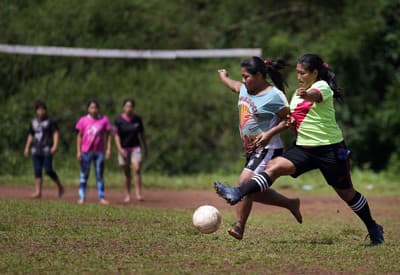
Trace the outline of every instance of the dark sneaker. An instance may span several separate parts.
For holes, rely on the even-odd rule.
[[[383,237],[384,232],[383,228],[381,225],[377,224],[374,228],[368,230],[370,239],[371,241],[370,245],[373,246],[379,245],[383,243],[384,243],[384,235]]]
[[[234,205],[238,203],[242,198],[241,194],[238,188],[226,186],[221,183],[217,181],[217,182],[214,183],[214,187],[218,195],[225,199],[229,204]]]

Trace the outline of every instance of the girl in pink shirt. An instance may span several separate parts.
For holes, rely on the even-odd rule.
[[[99,200],[101,204],[109,204],[105,199],[103,174],[104,170],[104,158],[108,159],[111,154],[111,125],[107,116],[99,114],[99,104],[95,99],[88,102],[88,114],[80,118],[75,127],[78,132],[77,135],[77,158],[80,162],[81,169],[80,172],[80,178],[79,197],[78,204],[84,204],[86,197],[86,191],[87,183],[90,171],[90,166],[93,161],[94,164]],[[105,136],[107,136],[107,149],[105,150]]]

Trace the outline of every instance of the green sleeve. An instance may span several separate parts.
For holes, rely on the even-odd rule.
[[[322,101],[324,101],[332,97],[333,97],[333,92],[330,88],[327,82],[325,81],[317,81],[311,86],[309,90],[315,89],[320,91],[322,97]]]

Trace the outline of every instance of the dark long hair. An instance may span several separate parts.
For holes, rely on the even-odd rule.
[[[45,110],[45,113],[44,118],[47,118],[48,116],[47,111],[47,107],[46,103],[40,100],[38,100],[37,102],[36,100],[35,107],[35,112],[40,108]]]
[[[315,54],[305,54],[299,58],[298,57],[297,63],[302,65],[304,68],[310,72],[317,70],[318,74],[317,79],[326,81],[334,93],[333,97],[337,99],[339,103],[344,103],[343,89],[338,86],[336,80],[336,76],[334,72],[330,69],[327,63],[324,63],[323,59],[319,56]]]
[[[260,57],[254,56],[244,60],[240,64],[240,66],[246,69],[250,74],[254,75],[260,72],[264,78],[270,77],[275,86],[279,89],[284,92],[285,90],[285,83],[283,79],[282,74],[278,71],[282,69],[287,65],[285,61],[279,59],[275,60],[271,59],[263,60]]]
[[[35,111],[39,109],[40,108],[45,109],[43,110],[47,111],[47,108],[46,103],[40,100],[38,100],[37,102],[36,100],[35,107]]]
[[[87,104],[87,108],[89,108],[91,104],[95,104],[98,109],[100,109],[100,105],[98,101],[96,99],[93,99],[89,100]]]
[[[131,103],[132,107],[135,107],[135,101],[133,99],[129,98],[130,99],[125,99],[123,102],[122,106],[124,106],[128,103]]]

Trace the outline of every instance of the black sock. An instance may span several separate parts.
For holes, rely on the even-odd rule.
[[[373,219],[370,212],[369,206],[367,200],[363,195],[356,191],[356,193],[353,199],[348,202],[347,202],[350,207],[360,218],[364,223],[368,229],[374,228],[376,226],[376,222]]]
[[[239,187],[239,190],[243,197],[252,193],[263,192],[267,190],[272,183],[271,179],[270,178],[267,173],[263,172],[259,174],[254,176],[251,180],[244,184]]]

